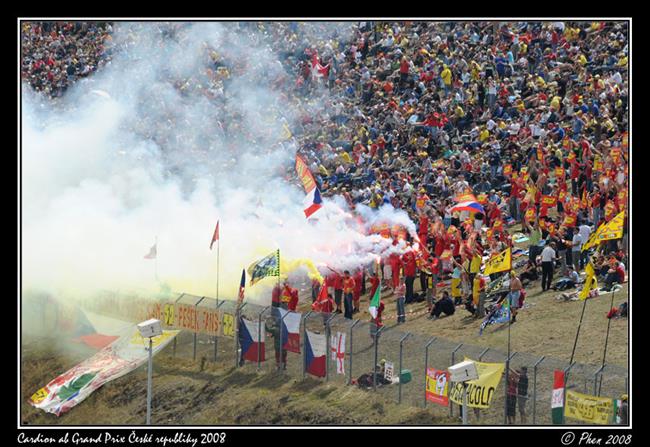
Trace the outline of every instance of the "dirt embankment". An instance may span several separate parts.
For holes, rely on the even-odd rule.
[[[159,425],[341,425],[408,424],[436,425],[457,423],[432,409],[420,409],[388,402],[380,395],[350,387],[328,383],[312,378],[297,380],[283,374],[230,368],[209,364],[201,372],[199,363],[171,357],[168,352],[163,352],[155,358],[154,376],[153,423]],[[91,425],[144,424],[146,412],[146,368],[142,367],[134,372],[103,386],[69,412],[58,417],[31,407],[26,401],[32,393],[56,376],[86,357],[89,353],[80,352],[61,355],[51,350],[41,341],[25,341],[21,374],[21,415],[23,423],[29,425]]]

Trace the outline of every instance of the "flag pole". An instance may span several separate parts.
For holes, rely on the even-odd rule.
[[[510,370],[510,361],[511,339],[512,312],[512,310],[510,303],[510,293],[506,297],[507,302],[505,303],[508,307],[508,317],[509,315],[508,324],[507,351],[506,365],[505,370],[505,387],[504,385],[505,393],[505,404],[506,410],[504,413],[504,425],[508,423],[507,418],[508,393]],[[511,273],[513,269],[510,269],[507,274],[510,276],[510,280],[512,281]],[[464,407],[463,409],[465,412],[466,410]]]
[[[580,330],[583,319],[584,314],[586,305],[588,298],[583,299],[583,306],[579,324],[574,342],[573,348],[569,364],[571,365],[573,362],[573,360]]]
[[[216,289],[216,304],[218,308],[219,300],[219,275],[220,277],[219,270],[219,264],[220,244],[220,239],[218,239],[217,242],[217,268]]]
[[[601,371],[604,369],[605,365],[607,348],[608,346],[608,340],[610,329],[611,321],[613,317],[613,316],[608,319],[608,321],[606,334],[606,338],[604,348],[603,358],[601,366]],[[611,296],[610,311],[612,309],[614,301],[614,293],[612,290]],[[600,385],[598,388],[598,396],[600,396]],[[599,383],[602,383],[602,374],[601,374]]]
[[[157,237],[156,235],[155,239],[156,255],[154,259],[155,271],[155,278],[156,282],[159,282],[158,275],[158,265],[157,246]]]

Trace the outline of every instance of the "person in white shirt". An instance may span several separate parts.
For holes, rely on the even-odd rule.
[[[584,224],[579,227],[579,233],[582,240],[581,249],[588,240],[591,234],[591,227],[585,224]],[[588,261],[588,251],[587,250],[581,251],[579,263],[580,263],[580,269],[584,268]]]
[[[575,269],[578,267],[580,260],[581,249],[583,242],[582,238],[579,233],[579,229],[574,227],[574,234],[572,238],[571,245],[571,263]]]
[[[552,243],[546,246],[542,251],[541,255],[542,271],[542,292],[551,288],[553,275],[554,261],[556,257],[555,244],[556,243]]]

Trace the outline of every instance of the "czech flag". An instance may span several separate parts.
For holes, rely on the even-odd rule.
[[[300,331],[301,313],[291,312],[281,308],[273,308],[273,312],[279,312],[279,318],[282,319],[282,340],[283,346],[282,348],[288,351],[300,354]]]
[[[464,201],[466,202],[461,202],[452,207],[451,210],[452,212],[459,211],[467,211],[475,213],[478,212],[485,213],[484,209],[481,204],[476,201]]]
[[[241,349],[241,359],[253,362],[258,362],[258,352],[260,356],[260,361],[265,361],[265,332],[263,331],[260,333],[257,322],[251,321],[241,317],[240,323],[239,338]]]
[[[305,206],[304,212],[307,219],[318,210],[322,207],[322,200],[320,192],[318,188],[313,188],[307,195],[304,202]]]
[[[306,332],[305,348],[306,352],[306,372],[317,377],[326,377],[326,343],[327,339],[325,335],[307,331]]]

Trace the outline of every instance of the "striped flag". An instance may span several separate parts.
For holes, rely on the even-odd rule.
[[[563,414],[564,402],[564,371],[560,370],[554,370],[554,382],[552,394],[551,409],[552,407],[552,420],[553,424],[563,424],[564,420]]]
[[[377,318],[378,311],[380,304],[380,292],[381,288],[379,285],[376,289],[375,293],[370,303],[369,310],[369,312],[374,320]]]
[[[322,199],[318,188],[314,188],[306,195],[304,203],[305,206],[304,211],[306,218],[308,218],[318,210],[322,207]]]
[[[240,303],[244,300],[245,282],[245,269],[242,270],[242,275],[240,285],[238,297],[238,302]]]
[[[213,236],[210,246],[210,250],[212,250],[212,249],[214,242],[219,240],[219,221],[217,221],[217,222]]]

